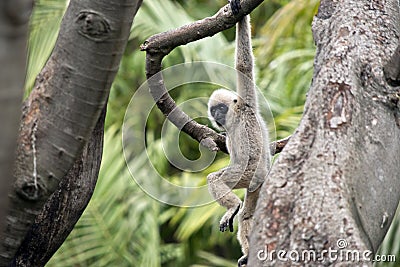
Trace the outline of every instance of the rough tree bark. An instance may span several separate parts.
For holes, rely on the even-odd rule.
[[[120,60],[127,42],[133,18],[141,4],[142,0],[102,0],[98,1],[82,0],[72,0],[63,19],[57,43],[51,57],[36,82],[35,88],[24,106],[18,145],[14,186],[9,194],[10,209],[7,215],[7,228],[0,236],[0,266],[9,265],[34,219],[50,196],[61,185],[61,190],[52,197],[52,201],[61,201],[59,206],[54,202],[48,202],[40,217],[36,221],[35,227],[26,238],[24,245],[29,249],[35,235],[41,235],[34,230],[44,230],[43,235],[49,235],[48,249],[56,251],[53,242],[63,240],[77,220],[66,221],[67,212],[75,213],[68,218],[79,216],[90,198],[79,198],[80,189],[68,191],[68,186],[80,186],[67,180],[71,176],[65,176],[70,169],[69,175],[80,175],[89,184],[97,173],[99,162],[84,162],[97,159],[85,150],[81,163],[76,161],[82,154],[83,149],[91,135],[96,124],[99,120],[100,112],[104,109],[112,82],[118,69]],[[23,264],[26,259],[36,262],[50,257],[49,252],[41,251],[36,260],[31,258],[22,247],[15,262]],[[56,217],[68,224],[55,226],[53,221],[45,221]],[[73,205],[67,206],[61,200],[76,199]],[[93,170],[87,171],[84,166],[92,166]],[[64,212],[65,214],[54,214],[54,212]],[[75,162],[75,168],[70,170]],[[84,180],[78,182],[85,184]],[[91,194],[89,189],[86,193]]]
[[[263,186],[255,215],[256,221],[251,238],[249,266],[293,265],[297,262],[290,262],[264,260],[267,252],[283,250],[288,252],[294,250],[300,253],[311,249],[321,257],[324,249],[338,249],[337,240],[345,239],[346,250],[371,251],[376,252],[388,229],[398,204],[400,193],[400,116],[399,87],[392,87],[398,85],[399,61],[398,53],[394,54],[399,42],[399,27],[400,23],[399,4],[397,0],[375,0],[371,1],[347,0],[323,0],[313,23],[313,33],[317,48],[313,81],[308,95],[302,120],[298,128],[272,168],[267,182]],[[347,265],[355,263],[331,259],[325,255],[325,262],[319,261],[312,264],[329,265],[333,263]],[[311,263],[300,258],[299,265]],[[389,84],[385,76],[390,78]]]
[[[0,181],[1,185],[0,190],[0,233],[3,229],[8,202],[7,193],[13,181],[12,174],[12,165],[14,161],[14,154],[19,120],[21,112],[20,106],[23,94],[23,79],[25,71],[26,51],[26,45],[28,33],[28,22],[33,3],[32,0],[5,0],[0,2],[0,63],[1,67],[0,76],[0,120],[1,124],[0,137]]]
[[[102,156],[103,144],[105,108],[92,134],[81,155],[67,174],[62,180],[58,189],[50,197],[30,228],[28,232],[14,257],[12,265],[19,266],[44,266],[65,240],[77,222],[89,202],[94,191],[98,176]]]

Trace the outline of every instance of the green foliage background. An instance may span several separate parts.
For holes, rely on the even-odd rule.
[[[153,0],[144,2],[135,19],[126,51],[111,91],[106,121],[105,143],[101,171],[94,195],[83,215],[66,241],[46,266],[141,266],[146,267],[169,266],[237,266],[236,261],[241,255],[240,248],[234,234],[218,232],[218,221],[224,210],[215,203],[197,208],[181,208],[165,205],[149,197],[135,183],[127,169],[122,151],[121,130],[126,107],[135,91],[145,80],[145,54],[137,48],[150,36],[214,14],[220,7],[226,4],[227,0],[178,0]],[[288,0],[267,0],[251,14],[253,27],[253,43],[256,60],[257,84],[268,100],[274,117],[277,138],[283,138],[291,134],[297,126],[301,117],[307,91],[311,83],[315,50],[311,32],[311,23],[318,6],[318,1]],[[60,22],[68,0],[37,0],[32,17],[26,83],[26,95],[30,92],[35,79],[51,53],[57,36]],[[165,68],[180,63],[202,60],[221,63],[233,66],[234,58],[234,28],[212,37],[175,49],[163,62]],[[148,152],[161,175],[173,181],[199,179],[204,183],[207,173],[227,165],[230,159],[224,155],[219,155],[213,165],[203,172],[193,173],[178,171],[165,159],[160,141],[160,129],[164,118],[159,112],[151,116],[147,126]],[[381,253],[399,255],[400,227],[396,219]],[[206,93],[200,88],[184,87],[172,96],[179,102]],[[185,136],[181,136],[182,152],[190,158],[198,157],[198,144]],[[136,158],[136,175],[149,175]]]

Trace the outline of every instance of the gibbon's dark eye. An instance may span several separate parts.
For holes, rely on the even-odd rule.
[[[233,102],[236,103],[237,103],[237,99],[234,99]]]

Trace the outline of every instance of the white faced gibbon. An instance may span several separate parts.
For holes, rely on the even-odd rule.
[[[236,40],[236,59],[237,81],[237,93],[224,89],[219,89],[213,92],[208,103],[208,116],[214,127],[226,132],[227,147],[231,158],[229,166],[208,175],[207,182],[210,193],[219,204],[228,209],[220,221],[219,229],[223,232],[228,230],[233,231],[233,219],[238,212],[239,220],[238,239],[242,248],[243,255],[238,261],[239,267],[247,264],[248,246],[248,239],[253,223],[253,216],[258,198],[261,184],[266,180],[270,166],[270,154],[267,128],[259,113],[254,81],[253,58],[251,43],[251,33],[250,16],[246,15],[237,23]],[[239,188],[247,188],[244,203],[230,190]],[[230,5],[234,15],[240,10],[240,0],[230,0]]]

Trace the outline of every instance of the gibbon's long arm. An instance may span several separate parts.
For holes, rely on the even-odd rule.
[[[254,75],[253,67],[254,61],[252,52],[251,37],[251,32],[250,15],[246,15],[238,22],[236,32],[236,36],[237,41],[236,48],[236,69],[238,70],[237,77],[237,92],[241,99],[237,101],[243,101],[247,104],[254,108],[257,108],[256,89],[255,90]]]

